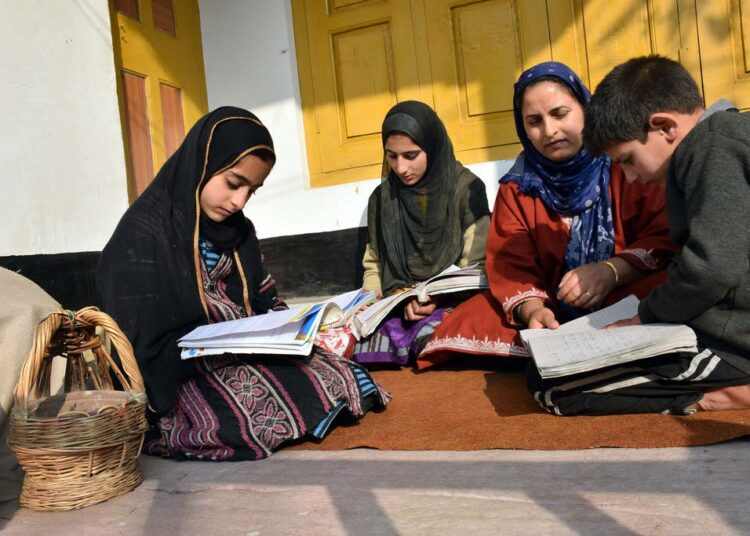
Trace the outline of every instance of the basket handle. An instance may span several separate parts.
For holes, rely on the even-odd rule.
[[[110,338],[119,355],[125,375],[117,364],[107,352],[103,352],[108,363],[126,391],[143,393],[145,389],[142,377],[135,359],[132,345],[114,320],[108,315],[92,306],[81,309],[75,313],[74,321],[92,325],[101,326]],[[37,379],[43,366],[47,345],[68,315],[65,311],[60,310],[51,313],[39,323],[35,331],[32,347],[23,365],[15,391],[16,404],[22,408],[28,408],[28,404]],[[50,367],[45,367],[44,372],[48,375]]]
[[[105,352],[108,361],[124,388],[128,391],[141,393],[145,392],[145,385],[134,355],[133,346],[114,320],[110,316],[93,306],[89,306],[78,311],[76,315],[77,320],[101,326],[110,338],[119,355],[123,370],[128,379],[122,373],[112,358]]]

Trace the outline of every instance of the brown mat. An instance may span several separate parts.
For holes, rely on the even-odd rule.
[[[544,413],[526,391],[524,373],[517,371],[504,371],[443,369],[417,373],[410,369],[375,371],[372,376],[393,394],[393,400],[385,411],[368,413],[363,420],[353,425],[336,427],[322,443],[307,442],[291,447],[296,449],[339,450],[360,447],[368,447],[386,450],[476,450],[500,448],[554,450],[606,447],[671,447],[710,444],[750,434],[750,410],[699,413],[689,417],[645,414],[637,415],[593,417],[557,417]]]

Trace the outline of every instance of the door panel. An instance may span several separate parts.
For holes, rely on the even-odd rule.
[[[648,0],[619,0],[616,4],[609,0],[586,0],[582,5],[582,10],[589,77],[592,92],[596,84],[615,66],[633,57],[652,54],[659,54],[678,60],[680,56],[678,1],[674,0],[662,0],[655,2]]]
[[[704,96],[707,106],[721,98],[725,98],[731,101],[742,110],[750,110],[750,0],[726,0],[728,1],[696,2]]]
[[[142,192],[153,178],[153,164],[151,135],[149,125],[145,78],[139,75],[122,71],[122,82],[125,107],[125,118],[132,177],[136,191]]]
[[[436,110],[446,124],[457,152],[462,152],[515,143],[517,139],[512,112],[513,82],[524,68],[551,58],[546,6],[544,0],[485,0],[477,1],[445,0],[438,2],[433,1],[425,4]]]
[[[173,154],[179,146],[184,138],[185,134],[185,128],[183,115],[182,96],[182,91],[161,82],[160,87],[160,93],[162,109],[165,151],[167,158]]]
[[[413,24],[409,0],[329,0],[325,4],[309,0],[295,0],[293,4],[296,27],[303,41],[298,41],[298,59],[301,76],[306,132],[308,139],[308,156],[314,186],[342,182],[341,172],[354,179],[378,176],[383,158],[380,137],[382,120],[389,108],[399,101],[414,99],[431,101],[430,93],[423,91],[421,78],[427,66],[420,64],[412,32]]]

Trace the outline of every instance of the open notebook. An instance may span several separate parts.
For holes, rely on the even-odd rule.
[[[339,326],[349,322],[352,316],[361,307],[373,301],[374,297],[372,292],[359,289],[314,304],[300,305],[281,311],[272,311],[265,314],[234,320],[200,326],[179,339],[178,346],[182,348],[181,357],[187,359],[200,356],[227,353],[256,353],[307,356],[311,353],[316,332],[327,327]]]
[[[650,324],[607,329],[602,328],[618,320],[630,318],[636,315],[639,301],[635,296],[631,295],[616,304],[562,325],[557,330],[541,329],[527,329],[520,332],[521,338],[531,354],[542,377],[547,378],[565,376],[589,371],[668,353],[680,351],[697,351],[697,340],[695,332],[689,326],[678,324]]]
[[[413,287],[396,292],[379,300],[354,316],[353,321],[353,326],[357,335],[361,337],[366,337],[375,331],[380,323],[384,321],[391,311],[408,299],[417,297],[420,301],[425,301],[429,296],[487,288],[487,279],[483,269],[472,266],[461,269],[454,265],[433,277]]]

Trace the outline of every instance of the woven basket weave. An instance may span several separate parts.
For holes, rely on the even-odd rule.
[[[20,506],[38,510],[71,510],[98,503],[132,490],[144,479],[138,461],[147,425],[145,417],[146,399],[143,381],[134,358],[132,346],[114,321],[107,315],[94,307],[87,307],[75,313],[59,311],[49,314],[37,327],[32,348],[24,364],[15,392],[16,402],[12,413],[9,445],[26,471],[19,501]],[[50,396],[49,389],[52,359],[57,355],[67,358],[64,394]],[[122,372],[95,332],[97,325],[103,329],[116,349],[122,364]],[[116,376],[124,391],[113,390],[112,373]]]

